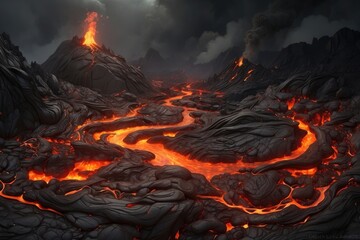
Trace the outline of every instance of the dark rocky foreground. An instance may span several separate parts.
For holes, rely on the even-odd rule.
[[[79,87],[45,72],[41,67],[35,64],[29,65],[19,51],[10,42],[6,35],[0,37],[1,126],[0,133],[0,197],[0,239],[225,239],[360,239],[359,226],[360,182],[360,110],[360,95],[355,91],[347,91],[355,87],[358,76],[330,73],[314,70],[309,74],[298,72],[270,86],[263,86],[242,98],[232,95],[233,91],[225,88],[209,92],[182,85],[167,92],[168,97],[149,100],[140,99],[123,86],[114,95],[103,95],[84,87]],[[248,67],[259,67],[245,60],[244,65],[232,70],[248,74]],[[221,80],[227,83],[233,78],[230,74]],[[262,68],[265,73],[271,70]]]

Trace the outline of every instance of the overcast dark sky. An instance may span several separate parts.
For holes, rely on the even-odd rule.
[[[65,0],[0,0],[0,30],[9,33],[14,43],[18,45],[28,60],[42,62],[54,51],[61,41],[71,38],[75,35],[83,36],[84,28],[83,21],[88,11],[96,11],[103,15],[98,24],[97,41],[106,45],[119,54],[131,60],[138,58],[144,55],[149,48],[155,48],[165,57],[173,56],[190,59],[198,63],[203,63],[211,60],[227,49],[234,46],[247,47],[246,52],[249,56],[260,49],[278,49],[290,43],[301,41],[311,41],[313,37],[319,37],[325,35],[331,35],[339,29],[345,26],[359,30],[360,22],[360,1],[355,0],[217,0]]]

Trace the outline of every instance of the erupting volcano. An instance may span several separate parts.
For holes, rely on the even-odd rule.
[[[118,93],[123,91],[127,91],[133,94],[140,95],[148,97],[157,94],[157,92],[139,69],[127,63],[125,59],[107,48],[98,46],[95,41],[96,23],[98,15],[95,11],[87,14],[86,22],[88,25],[87,31],[83,40],[75,36],[72,40],[63,42],[49,59],[41,65],[47,71],[56,75],[58,78],[63,79],[76,85],[87,87],[104,94],[109,94]]]
[[[360,52],[360,33],[346,29],[301,48],[292,45],[280,52],[271,67],[264,67],[243,57],[232,59],[224,70],[207,80],[177,84],[168,89],[153,86],[137,67],[132,66],[111,50],[97,44],[95,39],[98,13],[89,12],[85,21],[87,28],[84,38],[75,37],[60,44],[57,50],[41,66],[35,63],[29,64],[5,34],[0,36],[0,204],[2,219],[0,223],[0,236],[18,239],[207,239],[308,239],[324,236],[349,236],[358,230],[360,206],[360,82],[359,61],[344,68],[344,62],[355,61]],[[307,50],[301,55],[305,64],[291,63],[300,49],[322,48],[315,57],[307,55]]]
[[[241,67],[243,64],[244,59],[245,58],[241,57],[237,60],[236,65],[237,63],[237,67]]]
[[[98,13],[96,12],[89,12],[87,15],[87,19],[86,17],[85,22],[87,25],[87,30],[84,36],[84,40],[83,45],[85,45],[91,48],[92,48],[95,46],[97,46],[97,44],[95,40],[97,24],[98,17]]]

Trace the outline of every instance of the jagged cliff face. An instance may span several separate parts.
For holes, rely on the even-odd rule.
[[[5,33],[0,36],[0,115],[0,137],[8,137],[13,136],[22,131],[34,129],[41,124],[55,124],[60,118],[62,111],[57,102],[46,100],[57,91],[57,80],[55,76],[46,74],[35,64],[29,65],[18,49],[11,43],[9,38]]]
[[[74,84],[84,86],[102,93],[107,94],[117,93],[125,91],[138,95],[145,96],[151,96],[156,92],[152,86],[147,80],[139,69],[127,64],[124,58],[120,57],[104,47],[95,46],[93,47],[84,46],[79,38],[76,37],[71,40],[63,42],[49,59],[41,65],[45,70],[54,74],[59,78],[65,80]]]
[[[137,97],[131,93],[125,92],[112,96],[106,97],[88,88],[74,85],[66,81],[58,80],[57,77],[44,71],[41,66],[35,63],[29,65],[17,47],[12,44],[9,38],[5,33],[0,36],[0,138],[7,138],[17,136],[34,136],[38,135],[51,136],[58,136],[62,135],[63,138],[69,138],[71,133],[76,126],[90,117],[95,117],[111,116],[114,114],[118,114],[122,115],[127,113],[132,105],[136,105]]]
[[[253,64],[244,58],[243,63],[240,67],[238,59],[229,64],[223,71],[208,80],[204,87],[213,90],[223,92],[232,99],[242,99],[248,94],[253,94],[261,89],[265,90],[268,85],[275,84],[279,84],[288,78],[297,74],[305,76],[328,75],[334,75],[341,78],[340,85],[346,82],[347,88],[342,93],[352,94],[360,89],[360,85],[357,80],[360,75],[359,62],[360,64],[360,33],[346,28],[343,28],[331,37],[323,37],[319,39],[314,39],[311,44],[303,43],[296,43],[288,46],[277,54],[267,68],[260,65]],[[332,87],[340,87],[336,85]]]
[[[272,68],[275,68],[281,70],[281,75],[285,76],[291,73],[298,73],[306,71],[316,71],[321,73],[342,74],[347,73],[345,74],[355,73],[360,74],[360,71],[358,67],[360,60],[360,32],[354,31],[347,28],[343,28],[331,37],[326,36],[318,39],[314,38],[312,44],[302,43],[298,43],[292,44],[282,50],[278,55],[272,64]]]

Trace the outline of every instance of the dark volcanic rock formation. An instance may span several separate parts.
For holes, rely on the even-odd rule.
[[[245,59],[242,60],[242,65],[239,64],[239,60],[235,60],[227,66],[224,70],[210,78],[203,87],[216,91],[224,92],[227,97],[232,100],[240,100],[250,94],[255,94],[260,90],[264,90],[270,85],[280,83],[296,74],[300,74],[309,76],[324,75],[334,75],[342,78],[352,90],[349,92],[354,93],[360,90],[359,84],[356,83],[360,75],[359,65],[360,59],[360,32],[345,28],[340,30],[331,37],[326,36],[318,39],[315,38],[311,44],[305,43],[298,43],[292,44],[280,51],[277,55],[272,57],[272,62],[268,64],[268,68],[254,64]]]
[[[246,59],[240,58],[227,66],[225,69],[218,74],[215,74],[213,78],[210,78],[207,82],[208,86],[204,87],[213,91],[217,91],[226,93],[226,95],[230,95],[244,97],[252,94],[256,94],[259,89],[264,89],[268,86],[274,83],[274,79],[272,75],[271,71],[265,68],[260,65],[256,65],[252,63]]]
[[[42,66],[45,70],[54,74],[59,78],[70,82],[76,85],[81,85],[105,94],[116,93],[126,91],[143,97],[150,96],[155,93],[155,91],[152,86],[143,75],[139,69],[127,64],[125,59],[115,54],[104,47],[95,46],[91,48],[86,46],[82,45],[82,39],[75,37],[73,39],[63,42],[49,59],[42,64]]]
[[[34,63],[31,67],[22,55],[18,48],[13,45],[10,41],[9,36],[3,33],[0,37],[0,137],[10,137],[15,135],[22,131],[34,129],[41,124],[55,124],[61,118],[62,110],[56,101],[48,101],[47,98],[53,94],[53,91],[57,91],[57,80],[55,76],[46,74],[39,70],[38,66]]]
[[[18,134],[24,135],[29,134],[45,136],[56,136],[65,138],[69,137],[78,124],[82,124],[89,117],[94,119],[98,118],[109,117],[113,115],[125,115],[131,107],[137,106],[137,97],[129,93],[123,93],[109,97],[105,97],[85,87],[76,87],[70,83],[65,81],[59,81],[55,76],[44,71],[41,66],[35,63],[29,65],[17,47],[11,44],[9,37],[5,34],[0,35],[0,137],[12,137]]]
[[[355,31],[347,28],[343,28],[337,32],[331,37],[325,36],[318,39],[314,38],[311,44],[305,43],[298,43],[292,44],[282,50],[273,62],[271,67],[279,70],[281,76],[287,77],[291,74],[302,73],[302,72],[313,71],[320,73],[348,75],[350,76],[354,74],[359,75],[360,71],[358,67],[360,60],[360,32]]]
[[[189,133],[180,135],[166,142],[165,146],[183,154],[199,160],[213,162],[235,162],[242,158],[246,161],[262,161],[288,154],[299,145],[299,141],[306,133],[299,129],[296,123],[286,119],[280,119],[270,114],[254,112],[247,110],[243,110],[229,115],[220,117],[216,119],[210,124],[196,131]]]

